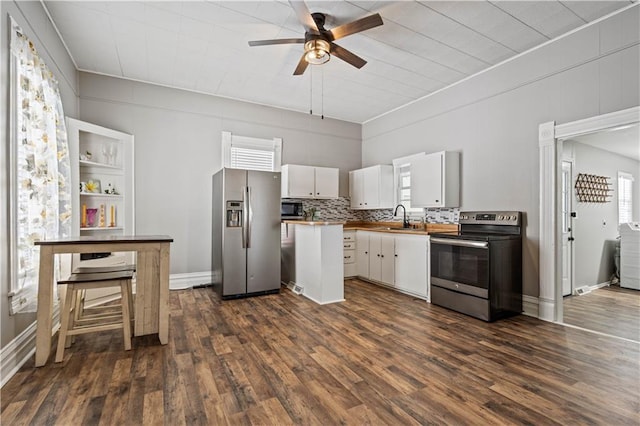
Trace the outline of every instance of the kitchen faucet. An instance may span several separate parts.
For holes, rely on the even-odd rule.
[[[404,205],[400,204],[398,205],[397,205],[394,211],[394,216],[396,216],[398,211],[398,208],[401,207],[403,208],[403,228],[409,228],[410,226],[409,222],[406,215],[406,209]]]

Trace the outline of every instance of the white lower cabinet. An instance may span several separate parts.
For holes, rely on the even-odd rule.
[[[356,242],[356,264],[355,268],[358,276],[373,281],[394,287],[399,290],[428,300],[429,296],[429,237],[425,235],[409,235],[362,231],[357,231],[355,238]]]
[[[369,246],[370,250],[369,257],[369,278],[392,286],[394,285],[394,236],[381,233],[371,233],[369,240]]]
[[[428,288],[429,266],[428,251],[429,241],[427,236],[409,235],[395,236],[395,287],[400,290],[424,297],[428,297]]]

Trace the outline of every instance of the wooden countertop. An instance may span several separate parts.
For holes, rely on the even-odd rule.
[[[397,222],[347,222],[344,226],[344,230],[361,230],[377,232],[398,233],[416,235],[426,235],[434,233],[458,232],[458,225],[454,224],[437,224],[427,223],[418,228],[402,228],[402,224]]]
[[[347,222],[343,221],[310,221],[290,220],[285,220],[281,223],[297,225],[318,226],[324,226],[343,225]]]

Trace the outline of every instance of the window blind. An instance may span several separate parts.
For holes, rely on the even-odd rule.
[[[633,177],[630,173],[620,172],[618,174],[618,223],[620,224],[627,223],[632,221],[632,189]]]
[[[270,151],[232,146],[231,149],[231,162],[230,166],[233,168],[247,169],[251,170],[274,171],[274,151]]]
[[[222,135],[222,166],[225,167],[250,170],[271,171],[281,171],[282,138],[265,139],[249,137],[245,136],[233,135],[229,132],[223,130]]]

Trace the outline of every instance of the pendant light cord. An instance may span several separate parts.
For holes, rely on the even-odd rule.
[[[313,88],[312,90],[313,82],[313,67],[310,67],[310,74],[309,72],[310,80],[310,115],[313,115],[313,110],[312,112],[313,104]]]
[[[321,119],[324,119],[324,68],[322,68],[321,71]]]

